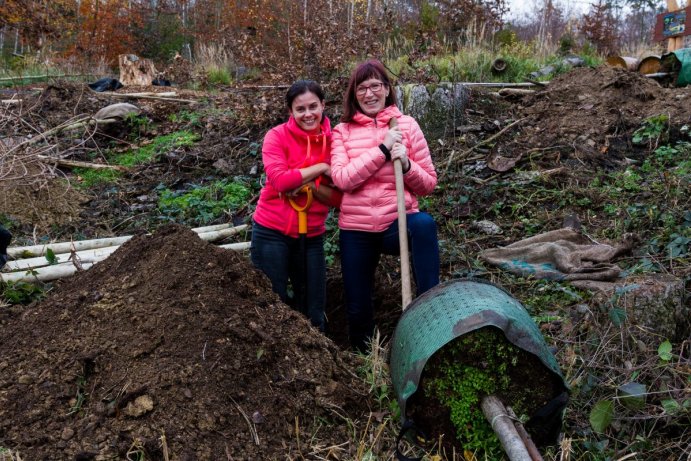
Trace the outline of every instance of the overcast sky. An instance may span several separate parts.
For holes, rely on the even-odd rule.
[[[510,10],[508,17],[510,20],[515,19],[519,19],[538,9],[544,4],[544,0],[507,0]],[[565,12],[570,12],[579,15],[586,11],[590,5],[595,0],[553,0],[555,4],[560,5]]]
[[[507,0],[510,10],[508,17],[509,20],[519,19],[538,9],[544,4],[545,0]],[[597,0],[553,0],[555,4],[560,5],[564,11],[574,15],[579,16],[588,10],[589,6]],[[689,0],[677,0],[677,4],[682,8],[689,4]],[[656,0],[660,7],[666,7],[666,0]]]

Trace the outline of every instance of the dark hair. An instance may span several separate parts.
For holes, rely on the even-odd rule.
[[[374,59],[370,59],[358,65],[352,72],[344,98],[344,112],[342,118],[343,123],[352,121],[356,113],[362,111],[356,97],[356,89],[359,84],[371,78],[378,78],[389,90],[389,94],[386,98],[385,103],[386,107],[397,104],[397,99],[395,89],[393,88],[387,72],[383,64],[378,60]]]
[[[324,101],[325,98],[324,93],[320,85],[316,82],[312,80],[299,80],[294,82],[288,90],[285,97],[287,109],[292,110],[292,104],[295,98],[303,94],[310,92],[316,95],[320,101]]]

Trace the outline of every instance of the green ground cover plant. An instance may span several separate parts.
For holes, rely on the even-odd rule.
[[[167,152],[175,149],[189,147],[195,144],[201,137],[197,134],[186,130],[182,130],[154,138],[151,142],[136,149],[132,149],[122,153],[107,153],[106,157],[110,164],[127,168],[132,167],[150,162]],[[98,185],[116,182],[122,175],[124,171],[118,170],[75,168],[74,173],[79,176],[80,182],[76,184],[83,189],[88,189]]]
[[[518,349],[507,341],[499,330],[490,327],[481,329],[462,336],[444,348],[444,357],[437,368],[440,374],[424,383],[425,395],[436,398],[450,410],[450,419],[455,428],[457,437],[464,449],[488,459],[498,459],[502,452],[500,444],[494,432],[480,409],[480,401],[485,396],[508,390],[510,383],[509,370],[518,364]],[[511,402],[517,412],[521,412],[521,402]],[[482,357],[482,361],[473,362],[473,358]]]
[[[221,217],[225,213],[232,212],[245,205],[252,193],[249,185],[241,180],[218,180],[204,185],[192,185],[186,189],[174,191],[162,186],[159,190],[159,209],[163,215],[170,219],[174,219],[197,224],[207,224]]]

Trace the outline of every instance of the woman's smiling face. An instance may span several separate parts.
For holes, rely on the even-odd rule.
[[[356,90],[356,97],[361,111],[367,116],[374,117],[382,110],[386,107],[386,98],[388,97],[390,89],[380,80],[376,78],[370,78],[357,85]]]
[[[314,93],[308,91],[296,97],[291,104],[291,114],[294,118],[301,129],[309,133],[315,133],[319,131],[325,105]]]

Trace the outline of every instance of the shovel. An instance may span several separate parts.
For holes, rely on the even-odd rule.
[[[395,159],[393,162],[395,177],[395,182],[397,201],[398,229],[400,253],[402,294],[402,309],[405,310],[412,300],[409,250],[407,228],[407,221],[402,163],[400,159]],[[389,128],[393,128],[397,126],[397,119],[391,118],[389,121]]]
[[[500,399],[493,395],[482,398],[481,405],[482,411],[497,435],[510,461],[543,461],[531,439],[517,429]],[[396,189],[400,255],[402,292],[402,310],[405,311],[412,301],[410,266],[407,227],[407,222],[402,164],[401,159],[395,159],[393,163],[394,168]],[[393,117],[389,122],[389,128],[397,127],[397,120]]]
[[[298,227],[299,243],[300,265],[300,278],[298,290],[299,294],[299,299],[297,299],[299,310],[306,315],[308,314],[307,299],[307,254],[306,249],[307,227],[307,212],[313,201],[313,194],[312,189],[306,185],[299,190],[306,194],[306,202],[302,206],[290,197],[289,202],[294,210],[298,211]]]

